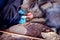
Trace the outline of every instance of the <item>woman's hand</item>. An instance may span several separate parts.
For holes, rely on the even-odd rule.
[[[33,14],[31,13],[27,13],[27,16],[25,16],[29,19],[32,19],[33,18]]]

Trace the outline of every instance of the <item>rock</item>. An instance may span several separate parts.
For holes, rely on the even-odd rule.
[[[27,9],[25,8],[29,8],[29,0],[23,0],[22,8]]]
[[[36,37],[42,37],[41,34],[42,30],[43,32],[47,32],[45,31],[47,30],[51,31],[52,30],[48,27],[44,25],[36,23],[30,23],[29,25],[25,26],[21,25],[23,26],[19,25],[21,24],[15,25],[9,28],[9,32],[12,32],[25,35]]]
[[[50,2],[47,3],[41,6],[42,9],[45,10],[53,6],[52,5]]]
[[[60,4],[60,0],[53,0],[55,1]]]
[[[8,34],[3,34],[0,38],[0,40],[30,40],[32,39],[21,37]]]
[[[15,25],[11,27],[7,30],[9,30],[9,32],[13,32],[19,34],[26,34],[27,30],[23,25],[17,24],[19,25]]]
[[[29,9],[30,12],[32,12],[34,17],[38,18],[43,17],[44,14],[42,13],[38,6],[38,4],[34,4],[36,5],[34,7]]]
[[[23,9],[27,9],[28,11],[32,12],[34,17],[42,17],[43,15],[43,14],[39,8],[38,5],[35,0],[30,0],[26,1],[28,0],[24,0],[22,6]]]
[[[60,29],[60,5],[56,3],[54,3],[53,6],[54,7],[52,7],[48,9],[47,9],[46,13],[46,17],[47,25],[53,28]]]
[[[40,23],[44,24],[46,21],[44,18],[34,18],[30,21],[33,23]]]
[[[45,40],[43,39],[38,38],[40,39],[34,39],[26,37],[22,37],[18,35],[10,34],[7,33],[7,34],[4,33],[0,38],[0,40]]]
[[[60,40],[60,36],[59,36],[54,32],[49,32],[47,33],[41,33],[42,35],[45,39],[46,40]]]

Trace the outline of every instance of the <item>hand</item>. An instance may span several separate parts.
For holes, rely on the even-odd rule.
[[[30,19],[34,18],[33,17],[33,14],[31,13],[27,13],[27,16],[26,17]]]

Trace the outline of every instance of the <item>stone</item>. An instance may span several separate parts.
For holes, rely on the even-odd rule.
[[[37,17],[35,18],[39,18],[43,17],[43,13],[41,11],[38,6],[38,4],[34,4],[36,5],[34,7],[29,9],[29,11],[33,13],[34,18]]]
[[[60,40],[60,36],[55,33],[56,32],[52,32],[44,33],[43,32],[41,33],[42,35],[45,39],[46,40]]]
[[[46,12],[46,21],[48,22],[46,22],[48,26],[52,27],[53,28],[60,29],[60,5],[56,3],[55,4],[54,2],[53,7],[47,9]]]
[[[37,37],[42,37],[41,34],[42,30],[43,32],[47,32],[45,31],[47,30],[51,31],[52,30],[48,27],[44,25],[36,23],[30,23],[30,24],[25,26],[21,25],[20,24],[16,25],[13,26],[8,29],[10,33],[11,32],[21,34],[30,36]]]
[[[16,36],[8,34],[3,34],[0,38],[0,40],[30,40],[32,39],[21,37],[17,36],[19,35]]]
[[[5,33],[0,37],[0,40],[45,40],[43,39],[38,38],[40,39],[34,39],[26,37],[23,37],[18,35],[14,35],[14,32],[13,34]]]
[[[46,19],[44,18],[34,18],[30,21],[33,23],[40,23],[44,24],[46,21]]]

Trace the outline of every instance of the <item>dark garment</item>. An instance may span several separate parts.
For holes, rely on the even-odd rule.
[[[0,11],[3,9],[8,0],[0,0]]]
[[[0,0],[0,9],[4,6],[5,0]]]
[[[9,0],[2,11],[0,15],[1,19],[0,17],[0,22],[1,24],[0,29],[4,29],[3,30],[8,28],[13,25],[18,24],[18,22],[20,19],[21,15],[18,14],[18,11],[19,7],[23,2],[23,0]]]

